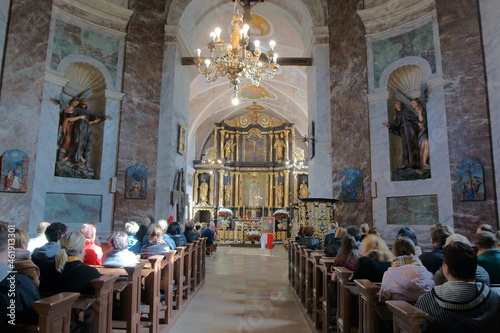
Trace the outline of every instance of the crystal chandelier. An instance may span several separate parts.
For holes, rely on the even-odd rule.
[[[201,49],[196,50],[197,56],[195,60],[199,73],[205,76],[207,82],[214,82],[221,76],[227,76],[233,89],[233,96],[232,101],[234,105],[240,103],[238,98],[240,79],[243,76],[250,79],[253,85],[259,86],[262,79],[272,79],[279,66],[277,63],[278,55],[274,51],[276,43],[270,40],[269,47],[269,51],[263,53],[260,49],[260,41],[254,40],[255,51],[247,49],[250,39],[248,34],[249,28],[248,24],[243,24],[243,16],[236,8],[236,0],[235,3],[235,8],[231,22],[232,26],[232,32],[230,36],[230,42],[226,43],[221,39],[221,29],[217,28],[210,34],[211,40],[207,45],[212,55],[208,58],[201,57]]]

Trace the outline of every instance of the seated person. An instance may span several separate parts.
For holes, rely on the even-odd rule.
[[[45,235],[45,232],[50,223],[46,222],[41,222],[37,227],[36,231],[37,233],[35,237],[31,238],[30,239],[28,245],[28,251],[33,252],[35,248],[40,247],[46,244],[48,241]]]
[[[489,275],[483,267],[477,265],[476,272],[476,282],[483,282],[489,285],[490,283]],[[456,242],[461,242],[471,246],[470,242],[465,236],[455,233],[450,236],[446,239],[445,247],[451,243]],[[448,281],[447,280],[443,272],[443,266],[434,274],[434,280],[437,285],[441,285]]]
[[[144,245],[141,250],[141,258],[146,259],[154,255],[161,255],[165,252],[169,252],[170,248],[168,244],[164,241],[164,233],[162,228],[156,227],[153,231],[150,236],[149,243],[148,245]]]
[[[391,265],[393,259],[393,255],[387,246],[386,242],[379,236],[372,234],[368,234],[362,241],[360,253],[361,254],[356,263],[353,274],[350,280],[359,279],[367,279],[373,282],[381,282],[384,274]]]
[[[416,256],[420,256],[422,253],[421,247],[420,247],[418,243],[416,234],[415,233],[411,228],[407,227],[402,227],[398,232],[397,237],[401,236],[404,237],[410,238],[413,242],[415,246],[415,254]]]
[[[497,246],[496,238],[494,234],[487,231],[483,231],[476,234],[474,239],[476,247],[479,250],[478,255],[478,265],[482,266],[489,274],[491,284],[500,284],[500,250]]]
[[[94,241],[96,237],[96,229],[94,225],[87,223],[82,225],[80,231],[85,238],[84,258],[83,262],[87,265],[102,265],[102,258],[103,252],[101,246],[97,245]]]
[[[160,219],[157,224],[157,227],[160,227],[163,231],[164,233],[163,240],[170,248],[171,249],[175,249],[176,247],[176,245],[174,239],[167,233],[168,225],[168,221],[164,219]]]
[[[360,241],[362,242],[364,238],[365,238],[368,233],[370,228],[368,224],[366,223],[364,223],[360,225],[361,236]]]
[[[500,295],[490,289],[486,284],[474,281],[476,273],[477,257],[472,247],[462,242],[452,242],[444,248],[443,272],[448,282],[434,288],[429,292],[421,296],[416,303],[416,307],[426,312],[429,316],[422,328],[424,332],[458,333],[479,332],[499,332],[500,302]]]
[[[433,248],[431,252],[424,253],[418,257],[423,264],[433,275],[441,267],[443,259],[443,248],[446,241],[446,238],[453,234],[453,231],[450,227],[440,223],[439,223],[431,227],[431,244]]]
[[[211,223],[210,221],[209,228],[214,231],[214,240],[217,240],[218,238],[218,230],[215,224],[216,223],[212,221]]]
[[[313,237],[314,233],[314,227],[311,225],[308,225],[304,226],[302,231],[304,236],[300,239],[299,243],[306,246],[310,249],[313,250],[320,250],[321,248],[321,244],[319,239],[315,237]]]
[[[415,302],[419,296],[431,290],[435,285],[432,274],[422,264],[415,254],[415,245],[411,239],[404,237],[397,237],[394,241],[392,250],[393,254],[396,258],[393,260],[392,265],[383,275],[380,293],[380,301],[395,299],[393,300],[403,300],[411,302]]]
[[[32,278],[35,285],[38,288],[40,282],[39,278],[40,276],[40,272],[39,267],[34,264],[31,259],[31,253],[27,249],[29,240],[29,236],[24,230],[16,228],[14,233],[15,239],[14,247],[15,249],[15,253],[14,270],[20,273],[25,274]]]
[[[38,320],[38,315],[31,304],[39,299],[39,293],[31,278],[24,274],[20,273],[13,273],[11,268],[8,263],[9,258],[8,243],[9,235],[12,231],[9,232],[9,226],[7,222],[0,221],[0,324],[10,325],[11,324],[37,324]],[[10,316],[11,312],[8,307],[12,305],[12,301],[15,301],[14,317]],[[15,283],[15,296],[10,291],[12,283]]]
[[[359,257],[359,251],[356,239],[352,235],[346,234],[342,239],[341,243],[341,247],[339,253],[335,258],[334,262],[334,266],[344,267],[352,271],[354,271],[357,261]],[[335,273],[332,277],[332,280],[335,280]]]
[[[187,243],[187,241],[184,235],[181,230],[181,228],[178,222],[173,222],[168,226],[167,231],[168,235],[174,240],[175,244],[176,247],[183,246]]]
[[[193,221],[190,221],[186,222],[184,234],[186,239],[187,243],[190,243],[199,239],[200,235],[196,229],[195,230],[195,225]]]
[[[67,230],[67,226],[64,224],[59,222],[55,222],[46,228],[45,233],[48,243],[34,250],[31,257],[34,264],[40,268],[40,285],[39,287],[41,292],[46,292],[45,288],[51,290],[56,288],[50,284],[58,284],[53,275],[54,272],[55,258],[60,249],[60,240]],[[42,281],[44,282],[42,287]]]
[[[129,250],[128,251],[129,241],[128,235],[124,232],[120,231],[115,231],[108,239],[108,243],[111,248],[103,254],[103,266],[115,267],[134,266],[139,262],[134,253]]]
[[[382,238],[382,237],[379,230],[377,229],[379,228],[374,227],[372,228],[368,231],[368,234],[373,234],[378,236]]]
[[[207,227],[207,223],[203,222],[201,225],[201,237],[203,237],[207,238],[206,244],[209,245],[213,244],[215,239],[214,231]]]
[[[83,264],[83,257],[85,253],[85,237],[79,232],[68,232],[62,237],[60,242],[61,248],[55,258],[55,265],[51,268],[54,270],[53,275],[57,283],[51,285],[49,289],[44,287],[45,281],[43,277],[41,281],[40,289],[53,294],[63,292],[77,292],[83,294],[94,294],[94,289],[89,281],[100,277],[101,275],[96,268]]]
[[[138,230],[135,236],[140,241],[138,242],[142,242],[142,241],[146,235],[147,232],[150,225],[151,225],[151,220],[153,220],[149,217],[143,217],[141,221],[141,225],[140,225]],[[142,243],[141,246],[142,248]]]
[[[334,237],[330,236],[332,235],[327,235],[325,238],[325,242],[324,246],[325,248],[324,252],[326,257],[335,257],[339,251],[341,246],[341,243],[342,239],[347,233],[346,229],[342,227],[338,228],[337,227]]]
[[[140,253],[140,252],[142,245],[142,239],[140,242],[139,240],[136,236],[137,232],[138,232],[140,227],[139,226],[136,221],[131,221],[126,223],[125,224],[125,229],[127,234],[128,242],[128,250],[134,253]]]

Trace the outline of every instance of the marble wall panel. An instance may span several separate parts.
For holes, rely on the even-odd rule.
[[[453,204],[455,230],[466,234],[474,232],[479,223],[493,223],[498,220],[496,208],[494,172],[493,174],[491,133],[489,126],[488,101],[486,93],[486,72],[482,49],[478,7],[477,1],[458,1],[445,0],[436,2],[439,27],[443,70],[445,81],[445,97],[447,116],[448,140],[450,156],[451,179],[456,180],[455,169],[463,158],[474,158],[479,160],[484,166],[486,200],[477,202],[460,202],[454,195]],[[458,185],[453,183],[453,189]]]
[[[41,99],[48,35],[49,37],[51,0],[35,0],[31,1],[17,0],[12,0],[8,29],[8,41],[5,48],[3,73],[0,94],[0,114],[2,118],[0,125],[0,153],[15,148],[26,152],[30,159],[31,165],[35,165]],[[35,167],[29,170],[28,192],[23,194],[0,193],[0,219],[16,224],[22,228],[28,229],[30,209]]]
[[[118,226],[131,219],[135,219],[147,215],[154,215],[154,209],[157,184],[157,172],[158,128],[160,105],[162,63],[164,39],[165,7],[165,1],[151,0],[141,1],[133,0],[129,2],[129,7],[134,13],[129,24],[125,53],[125,59],[123,88],[124,98],[122,102],[120,137],[118,152],[117,189],[115,200],[115,207],[114,224]],[[146,200],[132,200],[124,198],[125,174],[127,168],[135,164],[144,165],[149,170],[148,193]]]
[[[341,196],[342,171],[351,167],[357,168],[364,174],[365,198],[371,198],[371,181],[369,119],[368,115],[367,92],[366,44],[363,25],[356,11],[357,7],[362,9],[363,1],[355,0],[329,2],[330,52],[330,83],[332,114],[332,132],[333,187],[333,199]],[[365,222],[372,223],[372,208],[370,199],[363,202],[347,203],[337,202],[336,219],[341,223],[361,224]]]

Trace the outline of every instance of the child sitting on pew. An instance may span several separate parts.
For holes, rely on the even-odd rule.
[[[103,254],[103,265],[110,267],[118,267],[133,266],[139,262],[134,253],[129,250],[128,251],[129,241],[128,235],[122,231],[114,231],[108,239],[108,243],[111,248]]]

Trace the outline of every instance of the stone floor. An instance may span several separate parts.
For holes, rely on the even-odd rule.
[[[281,244],[271,250],[263,250],[256,248],[219,247],[216,253],[212,256],[207,258],[207,268],[206,281],[172,328],[169,333],[186,333],[201,332],[206,333],[243,332],[304,333],[312,332],[293,294],[288,282],[287,271],[287,255]]]

